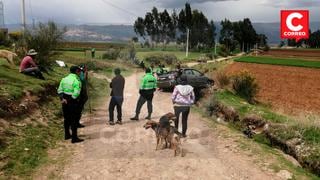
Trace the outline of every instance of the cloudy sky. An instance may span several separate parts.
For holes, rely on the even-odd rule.
[[[161,11],[165,8],[170,10],[175,9],[179,10],[187,0],[25,0],[26,4],[26,9],[27,23],[32,23],[32,18],[37,22],[44,22],[49,20],[53,20],[59,23],[70,24],[83,24],[87,23],[94,24],[133,24],[134,20],[139,16],[144,16],[146,11],[150,11],[153,6],[158,7]],[[217,21],[227,18],[231,20],[238,20],[246,17],[250,18],[253,22],[279,22],[279,13],[281,9],[305,9],[310,10],[310,17],[311,21],[319,21],[320,13],[320,0],[189,0],[192,9],[198,9],[204,12],[208,18]],[[21,0],[1,0],[4,4],[5,23],[10,24],[21,23]]]

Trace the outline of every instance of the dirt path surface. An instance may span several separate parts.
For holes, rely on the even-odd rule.
[[[257,164],[254,164],[252,158],[239,151],[234,149],[231,141],[224,138],[215,132],[211,130],[207,122],[202,120],[202,117],[196,113],[191,113],[189,117],[189,123],[188,136],[182,143],[186,153],[186,157],[173,157],[173,151],[168,149],[155,151],[155,133],[151,130],[146,130],[142,127],[146,120],[142,120],[146,114],[146,105],[144,105],[141,115],[141,120],[137,122],[133,122],[128,119],[134,114],[136,102],[138,98],[138,81],[142,74],[134,74],[126,79],[125,98],[123,109],[123,125],[111,126],[107,125],[107,104],[96,110],[94,115],[83,117],[83,123],[87,126],[79,132],[85,140],[84,143],[74,145],[75,152],[66,165],[61,178],[64,179],[106,179],[110,180],[115,179],[216,179],[280,179],[270,170],[266,169],[262,170]],[[172,112],[173,108],[170,99],[170,93],[157,92],[154,99],[154,108],[153,119],[156,120],[162,115],[168,112]]]

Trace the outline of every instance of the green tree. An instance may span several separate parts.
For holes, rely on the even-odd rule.
[[[160,20],[161,24],[159,28],[160,33],[160,37],[161,41],[165,42],[164,43],[164,44],[168,42],[170,38],[170,33],[172,30],[173,24],[170,16],[168,12],[166,11],[168,10],[164,10],[161,14],[160,12]]]
[[[258,33],[257,38],[258,47],[263,47],[267,46],[267,39],[268,39],[266,35],[264,34],[259,34]]]
[[[189,3],[186,3],[185,6],[185,17],[186,21],[185,22],[186,28],[192,29],[191,28],[193,23],[191,22],[193,22],[192,19],[192,12],[191,7]]]
[[[161,36],[160,28],[161,26],[161,21],[160,16],[158,12],[158,9],[155,7],[153,7],[152,11],[151,11],[153,19],[153,31],[152,35],[153,34],[155,38],[154,40],[157,42],[158,42],[162,39],[160,38]]]
[[[212,46],[214,42],[213,38],[212,29],[212,28],[208,20],[203,13],[198,11],[199,10],[194,10],[192,13],[192,21],[190,37],[190,47],[197,50],[201,50],[206,49]]]
[[[233,25],[229,20],[225,19],[226,20],[221,21],[221,23],[220,23],[222,27],[220,31],[220,35],[219,42],[225,46],[228,52],[232,51],[234,50],[236,46],[236,41],[235,43],[234,36]]]
[[[137,17],[139,18],[135,21],[134,26],[134,30],[136,34],[144,38],[145,40],[145,34],[146,36],[145,32],[145,28],[144,19],[141,17]]]
[[[54,51],[58,45],[59,42],[63,40],[63,34],[65,33],[66,29],[67,28],[59,29],[57,26],[54,22],[51,21],[46,24],[40,23],[39,24],[35,29],[29,30],[26,31],[24,41],[27,49],[35,49],[38,53],[37,58],[38,64],[43,66],[46,67],[50,66],[58,53]]]
[[[155,36],[154,31],[155,33],[154,26],[154,19],[151,13],[149,12],[147,13],[146,13],[144,21],[145,29],[147,33],[150,37],[153,42],[155,40]]]
[[[318,30],[310,34],[310,36],[308,42],[309,47],[314,48],[320,48],[320,30]]]

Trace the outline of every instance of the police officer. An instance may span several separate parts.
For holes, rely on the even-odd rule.
[[[82,142],[83,140],[78,138],[77,133],[77,116],[79,105],[79,99],[81,88],[81,82],[79,78],[79,77],[81,70],[78,66],[72,66],[70,69],[70,74],[66,77],[61,80],[58,90],[58,93],[61,100],[63,113],[64,117],[65,139],[67,140],[71,138],[71,142],[74,143]],[[70,133],[70,128],[71,126],[72,136]]]
[[[140,96],[137,103],[136,108],[135,116],[129,119],[134,120],[139,120],[139,116],[141,108],[145,102],[147,102],[148,114],[148,115],[145,119],[151,120],[151,116],[153,108],[152,105],[152,101],[154,94],[155,91],[157,87],[157,82],[156,78],[152,75],[152,71],[151,68],[147,68],[145,72],[147,72],[146,73],[142,79],[140,85],[140,91],[139,89]]]

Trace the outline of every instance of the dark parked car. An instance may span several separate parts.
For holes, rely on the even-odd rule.
[[[184,69],[180,69],[180,72],[176,71],[171,71],[165,74],[159,75],[158,78],[158,87],[162,89],[173,89],[179,79],[178,76],[181,75],[186,75],[188,83],[196,89],[201,89],[205,88],[214,84],[214,81],[211,79],[207,77],[202,73],[197,70],[189,68],[182,68]]]

